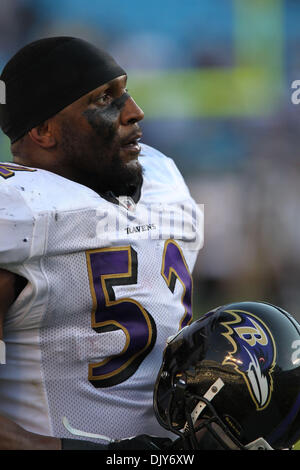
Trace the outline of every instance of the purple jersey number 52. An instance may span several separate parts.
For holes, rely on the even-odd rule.
[[[134,374],[143,360],[151,352],[156,340],[156,325],[150,313],[138,302],[133,299],[125,297],[116,300],[113,286],[132,285],[137,283],[138,262],[136,250],[129,246],[124,247],[106,248],[95,250],[91,250],[86,253],[91,292],[93,300],[92,327],[98,333],[120,329],[125,333],[126,343],[121,354],[106,358],[106,359],[96,364],[89,364],[89,380],[96,388],[109,387],[125,381]],[[179,326],[181,328],[190,322],[192,318],[191,302],[192,298],[192,278],[178,244],[172,240],[168,240],[165,244],[161,273],[170,289],[173,293],[178,278],[183,287],[182,301],[185,311]]]

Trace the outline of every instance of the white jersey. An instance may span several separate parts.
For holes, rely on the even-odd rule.
[[[192,199],[183,179],[172,160],[144,144],[139,158],[144,170],[144,179],[138,204],[122,198],[119,204],[106,200],[91,189],[47,171],[24,168],[14,164],[0,164],[0,267],[19,274],[28,280],[28,284],[7,313],[4,326],[4,340],[6,344],[6,365],[0,365],[0,412],[30,431],[45,435],[60,437],[73,437],[65,424],[84,432],[116,439],[140,434],[165,435],[165,431],[157,423],[153,410],[153,389],[167,338],[191,321],[192,280],[191,274],[199,249],[203,242],[203,215]]]

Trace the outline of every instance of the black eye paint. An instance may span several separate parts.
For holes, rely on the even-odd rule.
[[[91,126],[96,132],[100,136],[108,140],[112,138],[116,130],[116,122],[119,116],[120,112],[124,107],[127,100],[130,96],[126,91],[118,98],[112,101],[108,106],[104,108],[98,107],[84,111],[83,114]]]
[[[115,99],[111,104],[111,106],[113,106],[117,107],[118,110],[120,110],[124,107],[125,103],[130,97],[129,93],[125,92],[120,97]]]

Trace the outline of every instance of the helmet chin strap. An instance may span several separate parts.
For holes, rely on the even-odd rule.
[[[213,398],[217,395],[224,385],[224,383],[221,378],[218,378],[214,383],[207,391],[204,396],[204,397],[207,401],[211,402]],[[191,414],[191,418],[194,425],[200,415],[206,407],[206,403],[202,401],[199,401],[194,409]]]
[[[211,402],[216,395],[218,394],[225,384],[220,377],[211,386],[207,391],[203,397],[208,401]],[[246,450],[275,450],[261,437],[244,446]],[[193,425],[195,424],[206,407],[207,406],[205,402],[200,400],[195,407],[191,414],[191,418]],[[220,428],[221,434],[223,434],[222,430]],[[186,422],[185,429],[188,425]],[[233,448],[237,446],[235,446],[235,444]]]

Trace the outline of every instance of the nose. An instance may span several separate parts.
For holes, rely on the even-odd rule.
[[[140,121],[144,118],[144,113],[142,109],[135,103],[134,99],[130,96],[129,96],[125,103],[121,113],[121,121],[123,125],[133,124]]]

